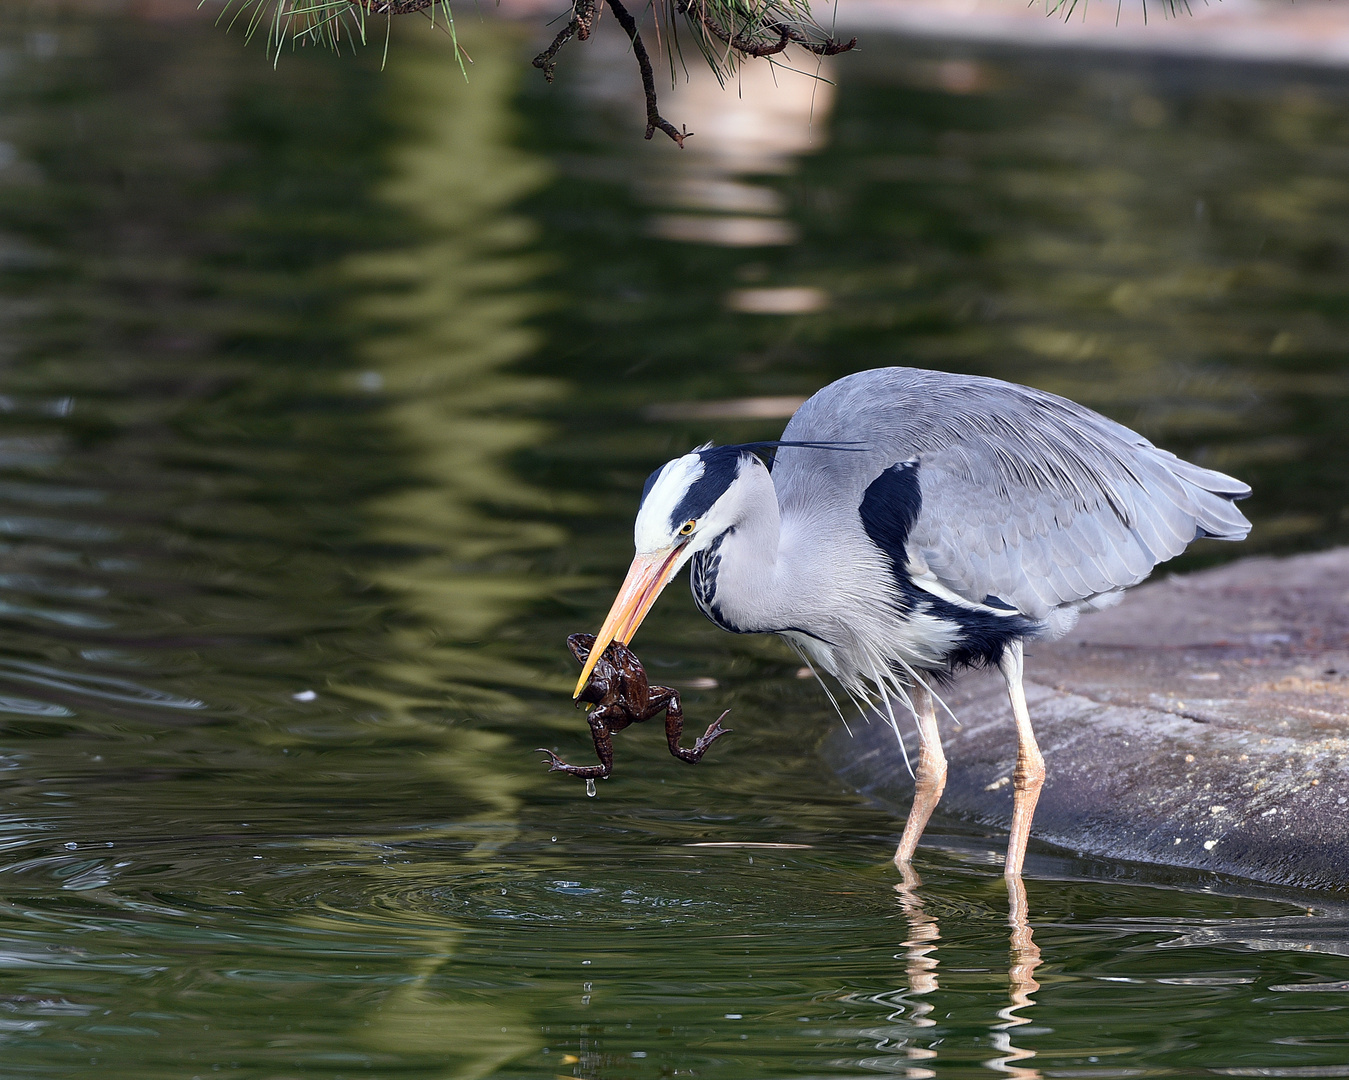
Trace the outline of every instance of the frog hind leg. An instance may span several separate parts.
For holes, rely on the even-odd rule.
[[[668,746],[672,755],[688,763],[695,763],[699,761],[709,746],[717,739],[731,732],[720,725],[729,711],[725,712],[707,728],[706,732],[698,738],[691,749],[680,746],[683,730],[683,715],[681,702],[677,691],[669,687],[651,686],[648,717],[663,707],[666,711],[665,727]]]
[[[596,753],[600,761],[600,765],[578,766],[569,764],[552,751],[543,747],[538,750],[546,754],[550,772],[559,771],[586,780],[610,777],[613,765],[612,733],[627,726],[627,722],[619,721],[612,730],[606,721],[603,708],[596,708],[589,713],[587,718],[590,725]]]

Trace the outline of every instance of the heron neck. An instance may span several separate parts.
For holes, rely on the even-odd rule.
[[[741,632],[759,632],[777,630],[784,614],[779,610],[777,578],[781,523],[776,491],[766,469],[755,469],[742,477],[743,491],[736,523],[722,535],[715,546],[703,554],[701,567],[696,568],[692,583],[695,597],[706,614],[725,628]]]

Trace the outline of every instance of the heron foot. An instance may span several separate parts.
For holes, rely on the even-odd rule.
[[[698,762],[711,744],[721,737],[731,733],[731,729],[721,727],[721,721],[728,715],[730,710],[725,710],[707,729],[703,735],[698,738],[692,748],[686,748],[672,745],[671,750],[674,755],[685,762],[692,763]]]
[[[578,766],[567,763],[552,751],[545,748],[536,748],[547,756],[547,761],[550,772],[558,771],[574,776],[580,779],[593,779],[606,778],[610,775],[612,768],[612,763],[587,766]]]

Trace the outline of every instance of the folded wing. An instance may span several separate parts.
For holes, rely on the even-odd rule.
[[[1250,493],[1245,483],[1179,459],[1127,428],[1062,397],[996,380],[898,368],[859,373],[831,385],[804,405],[785,430],[783,440],[863,443],[855,452],[784,447],[773,470],[784,522],[822,520],[823,502],[836,514],[859,506],[866,487],[890,465],[916,460],[922,504],[906,544],[912,574],[930,573],[945,587],[976,603],[993,597],[1039,620],[1055,609],[1130,587],[1201,535],[1238,541],[1251,526],[1232,502]]]

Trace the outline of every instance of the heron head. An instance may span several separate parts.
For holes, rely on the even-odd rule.
[[[574,694],[580,696],[600,655],[612,640],[627,645],[665,586],[692,556],[707,548],[740,520],[740,494],[750,469],[767,470],[761,459],[742,446],[715,447],[708,444],[669,462],[651,474],[646,483],[634,528],[636,555],[616,599],[599,632]]]

